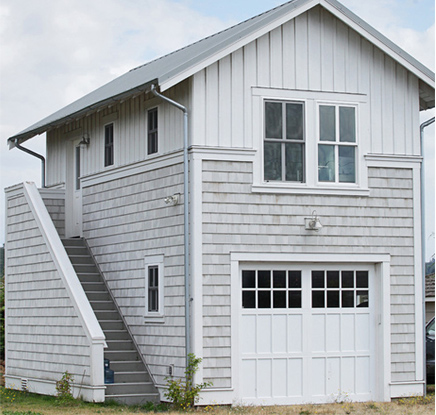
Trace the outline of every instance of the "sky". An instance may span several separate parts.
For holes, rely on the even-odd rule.
[[[282,4],[283,0],[36,0],[0,0],[0,240],[0,244],[4,244],[4,188],[25,181],[33,181],[40,186],[40,161],[16,149],[9,151],[6,143],[8,138],[77,99],[135,67]],[[344,5],[428,67],[435,71],[435,0],[341,0]],[[435,132],[434,124],[427,129],[424,137],[426,166],[426,260],[435,253],[434,225],[435,221]],[[45,134],[27,141],[25,146],[45,155]],[[434,110],[421,113],[421,122],[434,116]]]

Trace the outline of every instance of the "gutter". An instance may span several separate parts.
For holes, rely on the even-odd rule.
[[[21,146],[18,139],[17,140],[16,138],[14,143],[16,148],[31,155],[40,159],[41,161],[41,187],[44,188],[46,187],[45,178],[45,157],[31,150]]]
[[[423,329],[424,327],[423,336],[423,349],[424,381],[426,386],[426,337],[425,328],[426,324],[425,317],[425,258],[425,248],[426,244],[425,231],[425,162],[423,141],[424,137],[424,129],[430,125],[435,122],[435,117],[432,118],[424,122],[420,125],[420,140],[422,161],[421,170],[421,187],[420,191],[421,195],[421,231],[422,269],[422,292],[423,294],[422,299],[423,321]],[[424,395],[425,397],[427,388],[425,386],[424,391]]]
[[[156,87],[153,83],[151,86],[151,92],[156,96],[162,99],[182,111],[184,115],[184,132],[183,130],[184,140],[183,150],[184,160],[184,271],[185,293],[185,336],[186,358],[186,369],[188,369],[189,363],[189,355],[191,352],[191,336],[190,313],[190,283],[189,279],[190,271],[189,256],[190,258],[189,247],[189,177],[188,154],[188,111],[186,107],[175,101],[157,92]]]

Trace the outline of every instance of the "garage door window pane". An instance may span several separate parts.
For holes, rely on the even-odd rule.
[[[312,288],[324,288],[325,285],[324,280],[324,271],[312,271]]]
[[[339,288],[339,271],[327,271],[327,288]]]
[[[258,291],[258,308],[271,308],[271,291]]]
[[[301,271],[289,271],[288,274],[288,287],[291,288],[301,288]]]
[[[324,292],[325,291],[312,291],[312,307],[315,308],[323,308],[325,307]]]
[[[270,288],[271,286],[271,272],[269,271],[258,271],[258,288]]]
[[[286,288],[286,271],[273,271],[273,287],[276,288]]]
[[[357,291],[356,294],[356,307],[368,307],[369,305],[369,300],[368,291]]]
[[[354,272],[352,271],[342,271],[342,288],[354,288]]]
[[[328,291],[327,294],[327,307],[330,308],[339,308],[339,291]]]
[[[342,307],[347,308],[354,307],[354,291],[342,291]]]
[[[290,291],[288,292],[289,302],[289,308],[301,308],[301,291]]]
[[[245,288],[255,288],[255,271],[250,271],[243,271],[242,274],[242,287]]]
[[[356,284],[357,288],[368,288],[368,272],[366,271],[357,271],[356,274]]]
[[[242,304],[243,308],[255,308],[255,291],[243,291],[242,296]]]
[[[274,291],[273,294],[273,308],[286,308],[286,291]]]

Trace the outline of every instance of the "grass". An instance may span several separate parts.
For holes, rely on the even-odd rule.
[[[243,406],[225,407],[211,405],[195,409],[193,412],[200,414],[225,415],[223,414],[246,415],[364,415],[392,414],[401,415],[435,414],[435,389],[433,385],[428,387],[428,395],[424,397],[417,397],[397,399],[389,403],[371,402],[362,403],[344,402],[321,405],[305,405],[265,407],[255,406],[241,407]],[[1,414],[6,415],[68,415],[121,414],[125,415],[159,413],[164,413],[168,415],[180,415],[180,412],[174,411],[167,405],[163,404],[156,405],[151,403],[141,406],[130,406],[120,405],[113,402],[98,404],[87,403],[80,400],[74,400],[66,404],[59,403],[56,397],[39,395],[7,389],[0,387]]]

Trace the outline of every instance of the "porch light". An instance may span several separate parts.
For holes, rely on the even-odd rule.
[[[305,229],[308,230],[317,231],[317,232],[323,227],[321,223],[319,218],[316,213],[316,211],[315,209],[312,213],[312,217],[310,218],[305,218]]]
[[[174,206],[178,204],[179,202],[180,193],[177,193],[171,196],[165,197],[164,201],[167,205]]]
[[[88,133],[84,133],[84,134],[81,141],[79,143],[80,146],[88,146],[90,143],[90,138]]]

